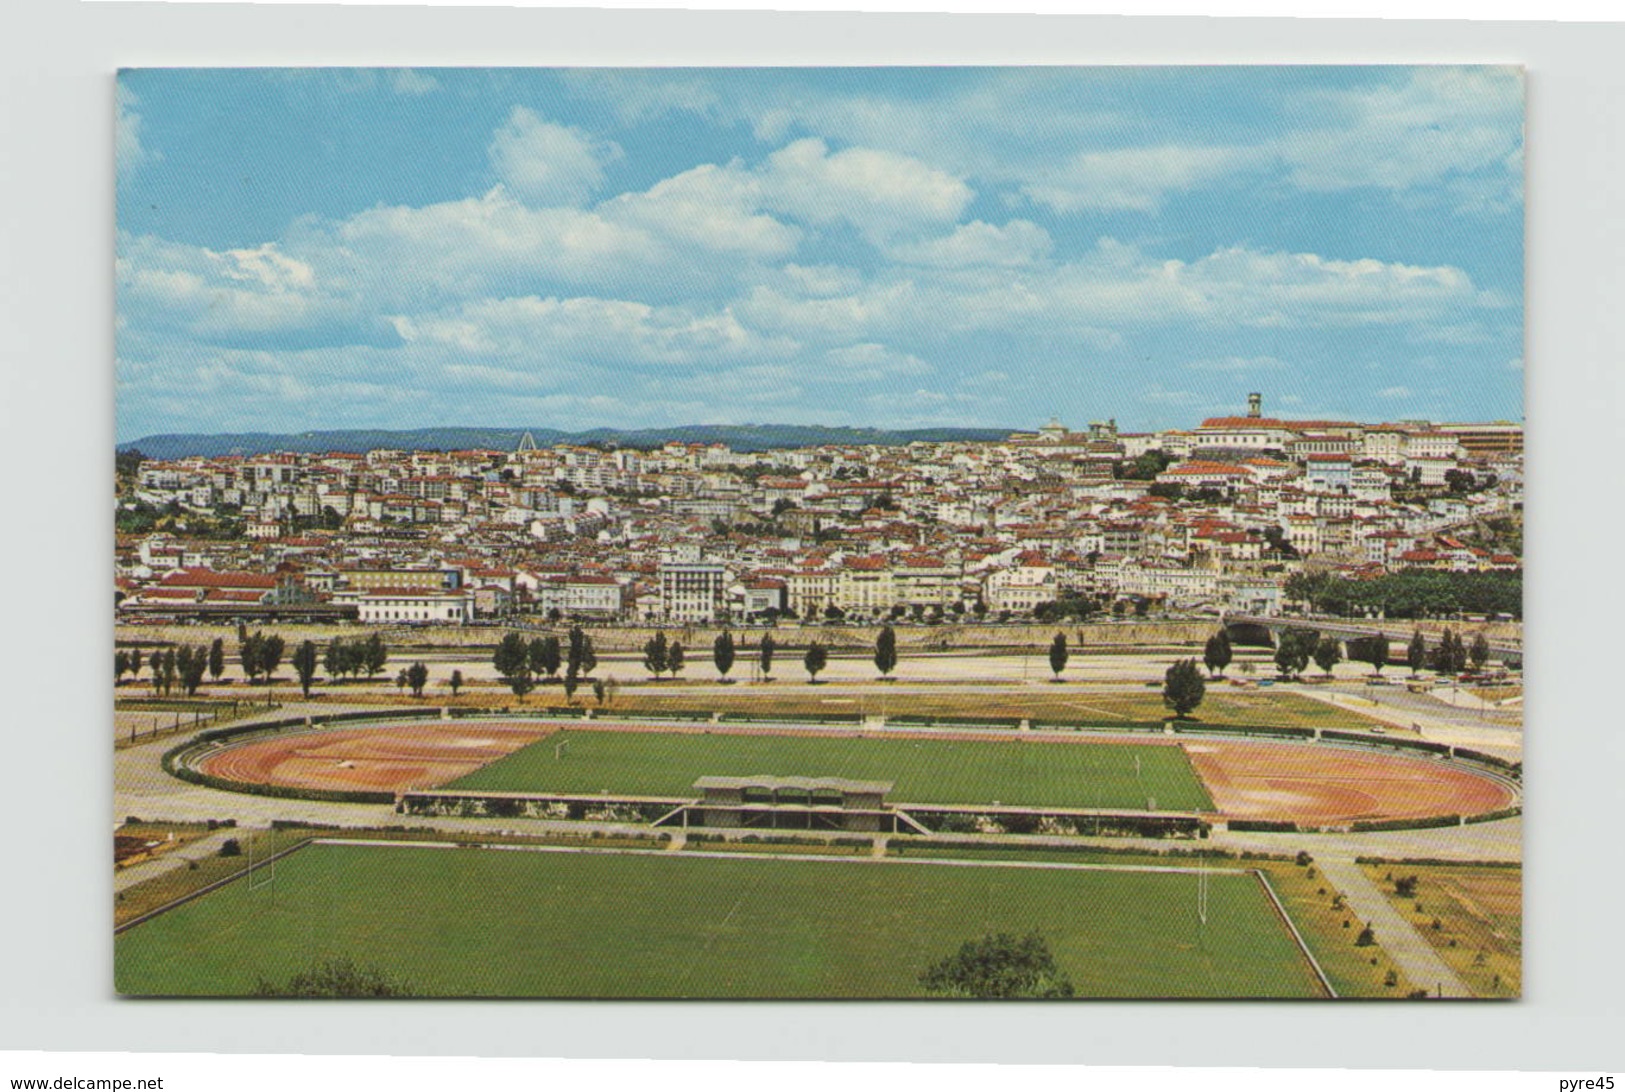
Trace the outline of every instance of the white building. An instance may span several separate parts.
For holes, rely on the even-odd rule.
[[[438,591],[423,589],[377,589],[369,592],[340,591],[332,597],[335,604],[353,602],[357,607],[359,621],[365,624],[463,624],[472,620],[474,613],[473,595],[466,590]]]
[[[660,612],[663,617],[673,622],[704,623],[715,621],[725,608],[729,581],[727,570],[723,565],[700,562],[663,561],[659,568],[660,596]]]

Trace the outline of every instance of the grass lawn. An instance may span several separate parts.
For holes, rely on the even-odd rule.
[[[1171,746],[1035,740],[1031,735],[1011,733],[1009,740],[851,737],[569,730],[552,735],[445,786],[452,789],[595,793],[603,790],[630,795],[689,796],[696,779],[704,775],[841,777],[895,782],[891,800],[920,803],[1000,803],[1021,806],[1145,808],[1151,797],[1162,810],[1212,809],[1212,802],[1181,748]],[[554,755],[561,740],[569,743],[561,758]]]
[[[241,995],[261,977],[280,982],[322,958],[346,957],[406,981],[418,995],[553,997],[918,997],[917,977],[929,964],[990,931],[1041,931],[1082,997],[1313,997],[1319,986],[1255,878],[1210,873],[1208,925],[1202,929],[1195,915],[1195,875],[909,864],[902,862],[740,855],[719,860],[686,853],[630,855],[323,845],[307,847],[278,864],[275,881],[254,891],[242,880],[135,928],[114,942],[118,992],[139,995]]]
[[[1478,997],[1513,998],[1520,996],[1522,961],[1522,868],[1506,867],[1413,865],[1394,862],[1363,866],[1368,875]],[[1418,880],[1414,897],[1401,898],[1388,877],[1400,878],[1415,875]]]

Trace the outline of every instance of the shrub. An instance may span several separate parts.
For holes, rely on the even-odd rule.
[[[1395,987],[1398,983],[1397,972],[1391,969],[1386,974],[1384,978],[1384,985],[1387,987]]]
[[[1393,880],[1396,895],[1403,898],[1413,898],[1419,883],[1419,877],[1414,874]]]
[[[1368,925],[1362,928],[1355,941],[1355,945],[1359,947],[1368,947],[1374,945],[1375,941],[1374,930]]]
[[[238,840],[234,838],[225,839],[217,854],[222,857],[235,857],[242,855],[242,849]]]
[[[1299,850],[1295,857],[1295,862],[1299,867],[1307,866],[1312,863],[1313,857],[1305,850]]]

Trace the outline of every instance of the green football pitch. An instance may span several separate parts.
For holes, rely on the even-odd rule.
[[[346,958],[405,982],[415,995],[473,997],[903,998],[923,996],[917,978],[930,964],[989,932],[1041,932],[1081,997],[1320,997],[1318,981],[1254,875],[1236,872],[1209,872],[1207,924],[1197,920],[1197,874],[770,855],[702,856],[692,851],[651,854],[511,851],[459,848],[311,845],[276,863],[275,879],[233,883],[129,930],[115,940],[116,987],[125,995],[224,996],[249,994],[259,979],[278,983],[326,958]]]
[[[665,797],[692,797],[695,780],[703,776],[837,777],[894,782],[891,800],[915,803],[1145,809],[1152,800],[1158,810],[1212,810],[1211,800],[1181,747],[1047,740],[1019,732],[998,740],[891,736],[887,738],[838,736],[568,730],[542,740],[452,782],[443,788],[519,792],[600,793]]]

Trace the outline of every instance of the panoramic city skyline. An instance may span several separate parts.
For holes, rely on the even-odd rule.
[[[118,441],[159,433],[503,425],[574,430],[741,423],[1032,428],[1055,415],[1073,426],[1111,415],[1128,431],[1192,425],[1264,390],[1268,413],[1291,418],[1522,420],[1522,75],[1516,68],[1348,67],[1275,69],[313,70],[126,71],[119,82]]]

